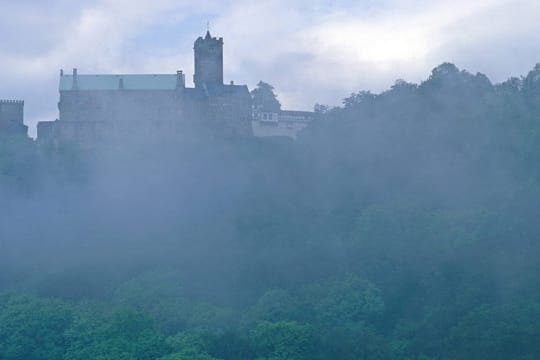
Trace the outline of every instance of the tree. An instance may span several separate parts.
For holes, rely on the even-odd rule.
[[[277,100],[277,96],[274,92],[274,87],[271,85],[262,81],[257,84],[257,88],[253,89],[251,93],[253,100],[253,106],[257,109],[261,111],[272,112],[279,112],[281,109],[281,103]]]
[[[540,319],[540,305],[532,302],[522,302],[508,305],[496,306],[482,306],[475,309],[467,316],[462,319],[458,325],[451,330],[446,342],[446,347],[442,359],[474,358],[480,360],[527,359],[536,359],[540,357],[540,345],[538,341],[540,334],[538,323]]]
[[[314,320],[325,325],[343,325],[346,323],[354,323],[362,321],[370,320],[379,316],[384,311],[384,304],[380,290],[369,282],[355,275],[348,274],[341,278],[333,281],[328,281],[316,284],[309,287],[304,291],[304,299],[314,316]]]
[[[66,350],[67,342],[64,332],[70,327],[72,320],[72,311],[69,306],[57,300],[39,299],[28,297],[14,297],[8,299],[4,304],[0,304],[0,359],[5,360],[57,360],[62,358]]]
[[[66,334],[70,345],[63,360],[91,359],[114,360],[118,359],[127,360],[154,360],[170,352],[164,338],[156,329],[151,319],[139,313],[131,311],[118,311],[111,317],[104,317],[97,314],[90,313],[77,319],[73,326]]]
[[[263,320],[272,322],[288,320],[298,320],[299,315],[301,317],[298,301],[284,290],[278,289],[273,290],[269,290],[258,299],[257,303],[252,306],[250,310],[246,312],[244,319],[245,324],[252,324]]]
[[[377,96],[369,91],[361,91],[357,93],[353,93],[348,97],[343,100],[343,104],[346,109],[354,108],[355,107],[361,105],[369,104],[373,102],[376,98]]]
[[[180,273],[173,271],[152,271],[154,272],[145,273],[129,280],[120,285],[115,291],[113,295],[114,302],[120,306],[132,308],[151,316],[166,333],[173,334],[185,327],[188,320],[192,315],[192,304],[186,299],[186,295],[181,283]]]
[[[160,360],[216,360],[218,359],[208,354],[207,351],[212,340],[212,335],[206,331],[192,331],[190,332],[183,332],[171,337],[167,338],[167,342],[173,351],[173,354],[171,354],[159,359]]]
[[[204,353],[200,353],[195,351],[190,350],[186,350],[179,353],[170,354],[163,357],[159,358],[159,360],[220,360],[216,358]]]
[[[314,112],[318,114],[327,114],[331,109],[329,105],[321,104],[318,103],[314,105]]]
[[[274,323],[266,321],[262,321],[250,333],[250,342],[257,360],[295,360],[310,359],[312,354],[313,328],[309,325],[303,325],[296,322],[287,322],[283,321]]]

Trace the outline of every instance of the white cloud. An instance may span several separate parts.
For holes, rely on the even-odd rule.
[[[530,0],[513,1],[505,0],[478,0],[473,2],[464,0],[414,1],[399,0],[371,2],[294,2],[278,0],[269,2],[238,1],[222,15],[218,23],[229,42],[226,49],[229,62],[227,68],[232,76],[244,78],[253,86],[260,78],[271,82],[281,94],[281,100],[288,106],[308,108],[318,101],[336,104],[350,92],[365,89],[378,91],[388,88],[398,77],[417,82],[427,77],[433,67],[445,61],[452,61],[473,71],[483,71],[498,81],[525,71],[537,61],[534,54],[535,43],[517,45],[521,37],[537,33],[534,28],[540,19],[539,4]],[[511,59],[516,46],[522,49],[531,49],[521,61],[528,67],[516,67],[517,59]],[[482,49],[488,46],[491,50],[500,49],[497,57],[482,56]],[[485,69],[477,62],[471,61],[471,52],[483,60]],[[505,65],[494,69],[492,63]],[[527,19],[527,27],[518,19]]]

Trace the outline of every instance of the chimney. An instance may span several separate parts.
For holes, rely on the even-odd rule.
[[[73,77],[72,90],[77,90],[78,88],[77,70],[77,69],[78,68],[73,68]]]
[[[176,85],[176,89],[183,89],[185,86],[185,82],[183,72],[182,70],[178,70],[177,73]]]
[[[234,81],[231,80],[230,83],[231,87],[232,86],[234,85]]]
[[[61,77],[65,74],[64,73],[63,69],[60,69],[60,75]]]

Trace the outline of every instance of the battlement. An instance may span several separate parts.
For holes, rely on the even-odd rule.
[[[24,100],[10,100],[4,99],[0,101],[0,122],[14,122],[22,124],[24,115]]]
[[[16,100],[0,99],[0,104],[13,104],[24,105],[24,100]]]
[[[18,100],[0,99],[0,134],[24,134],[26,137],[27,131],[27,126],[24,125],[24,100]]]
[[[223,45],[223,38],[221,37],[218,38],[211,35],[209,29],[204,37],[200,36],[196,39],[195,44],[195,46],[199,46],[205,44],[219,44]]]

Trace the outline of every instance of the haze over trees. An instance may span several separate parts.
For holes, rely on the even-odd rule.
[[[242,138],[213,138],[102,144],[94,148],[81,148],[74,144],[40,144],[3,137],[0,143],[0,359],[150,359],[173,360],[196,359],[432,359],[535,359],[540,357],[540,153],[540,64],[524,77],[493,85],[485,75],[468,73],[451,64],[442,64],[420,85],[400,80],[380,95],[362,91],[349,95],[338,108],[318,107],[318,119],[301,133],[298,140]],[[260,83],[261,98],[276,105],[271,85]]]

